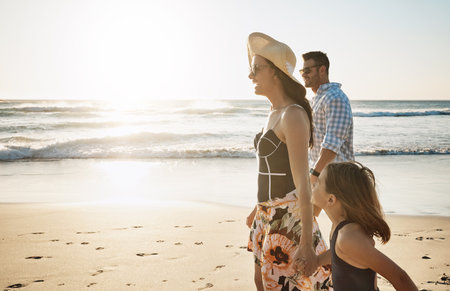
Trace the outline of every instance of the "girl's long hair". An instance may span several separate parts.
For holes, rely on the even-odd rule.
[[[326,167],[327,171],[325,184],[327,193],[334,194],[343,206],[348,221],[359,224],[367,234],[371,237],[375,235],[380,238],[383,244],[390,240],[390,229],[385,220],[375,187],[376,187],[374,174],[370,169],[357,162],[344,162],[342,163],[331,163]]]
[[[309,143],[309,147],[312,148],[313,144],[313,124],[312,109],[309,102],[306,98],[306,91],[305,87],[300,84],[296,82],[287,75],[277,67],[269,60],[266,59],[268,63],[275,71],[275,73],[279,78],[284,90],[287,95],[291,98],[299,105],[303,107],[306,112],[309,119],[310,136]]]

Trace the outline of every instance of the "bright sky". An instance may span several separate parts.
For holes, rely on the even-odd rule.
[[[302,66],[301,53],[313,50],[323,50],[330,57],[330,80],[340,82],[350,99],[450,99],[450,0],[317,1],[293,0],[289,1],[259,0],[78,0],[0,0],[0,99],[101,99],[122,100],[168,98],[255,98],[248,76],[246,41],[249,32],[260,31],[288,44],[297,55],[297,70]]]

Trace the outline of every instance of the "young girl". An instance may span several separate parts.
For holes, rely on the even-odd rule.
[[[379,237],[384,244],[390,239],[390,229],[384,219],[375,188],[375,179],[371,170],[355,162],[346,162],[344,163],[331,163],[321,173],[313,187],[312,196],[312,202],[324,210],[332,222],[332,229],[330,243],[330,250],[318,256],[316,261],[318,265],[332,264],[332,283],[335,291],[377,290],[376,273],[380,274],[390,282],[396,290],[418,290],[406,272],[386,256],[375,248],[374,236]]]

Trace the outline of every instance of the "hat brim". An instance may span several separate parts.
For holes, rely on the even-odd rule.
[[[276,40],[273,38],[263,33],[258,32],[254,32],[249,35],[247,44],[249,65],[251,66],[252,60],[255,55],[259,55],[269,60],[278,68],[284,73],[297,83],[303,86],[293,75],[296,63],[296,59],[295,55],[289,47],[285,44]]]

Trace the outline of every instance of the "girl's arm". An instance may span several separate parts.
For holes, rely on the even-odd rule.
[[[303,271],[305,275],[310,275],[316,270],[312,268],[315,255],[312,244],[312,232],[313,210],[311,202],[311,188],[309,178],[308,151],[309,135],[309,121],[306,112],[302,109],[298,107],[291,107],[286,110],[281,119],[280,126],[288,151],[291,170],[296,188],[296,193],[299,201],[302,226],[300,244],[295,257],[297,259],[302,259],[305,263],[305,268]]]
[[[396,290],[405,291],[418,290],[414,283],[404,270],[394,262],[374,247],[373,242],[361,229],[353,231],[340,231],[336,244],[336,251],[340,258],[346,261],[349,260],[358,267],[363,268],[369,268],[381,275],[385,278],[393,285]]]

